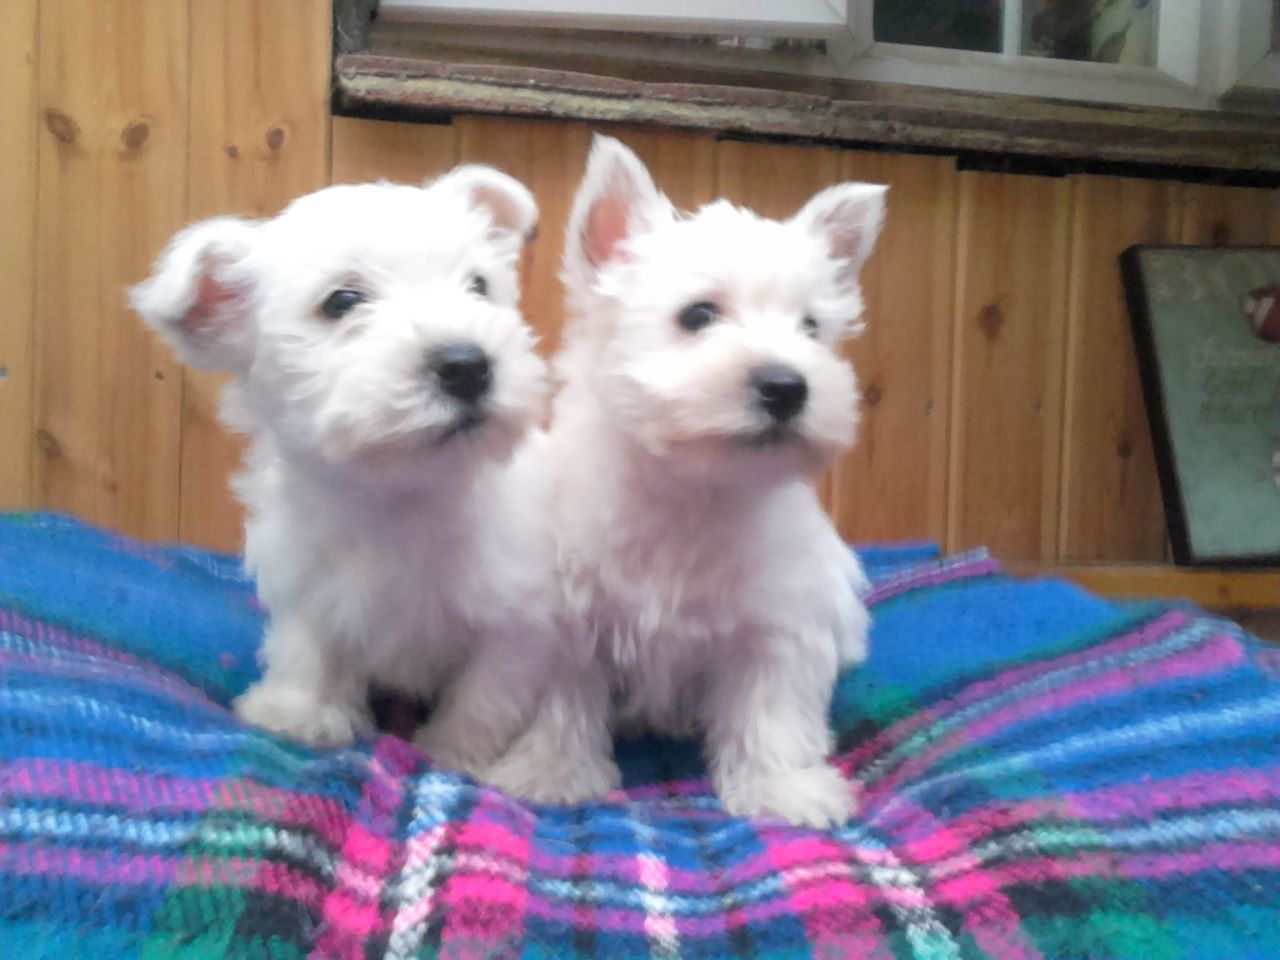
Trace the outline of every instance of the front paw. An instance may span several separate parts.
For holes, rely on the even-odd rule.
[[[480,779],[503,792],[529,802],[548,805],[575,805],[599,800],[621,785],[621,774],[612,757],[587,755],[572,759],[565,751],[557,749],[545,753],[522,745],[518,746],[481,774]]]
[[[779,818],[797,826],[825,829],[843,825],[856,810],[856,785],[831,766],[825,763],[815,766],[775,771],[735,771],[716,777],[717,792],[727,812],[740,817]]]
[[[368,719],[357,710],[347,708],[339,704],[322,702],[310,693],[296,689],[257,683],[233,703],[235,714],[248,723],[292,738],[314,747],[344,747],[353,743],[357,733],[368,728]]]
[[[445,729],[445,725],[438,722],[430,722],[418,728],[412,741],[429,759],[434,766],[453,770],[478,780],[487,763],[480,751],[470,744]]]

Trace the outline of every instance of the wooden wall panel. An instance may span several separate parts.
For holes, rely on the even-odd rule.
[[[948,526],[948,544],[954,549],[986,544],[1004,559],[1052,559],[1057,547],[1059,466],[1062,400],[1062,375],[1070,218],[1070,183],[1064,179],[968,172],[961,174],[958,234],[957,291]]]
[[[380,180],[416,184],[443,174],[458,163],[457,130],[453,124],[435,125],[412,124],[335,117],[332,121],[332,148],[331,183],[357,183]]]
[[[955,264],[957,173],[951,158],[850,152],[841,157],[841,178],[889,184],[888,217],[876,251],[862,272],[867,330],[846,346],[862,385],[864,421],[857,447],[838,465],[835,476],[835,517],[842,536],[860,542],[912,539],[943,540],[945,531],[948,419]]]
[[[601,132],[618,138],[633,150],[647,166],[657,185],[680,210],[695,210],[716,197],[716,141],[713,135],[642,127],[601,127]]]
[[[1166,530],[1157,472],[1127,309],[1124,302],[1118,263],[1119,254],[1135,243],[1176,243],[1180,230],[1182,185],[1168,182],[1086,176],[1074,182],[1072,263],[1069,293],[1059,558],[1067,561],[1162,560],[1165,552]]]
[[[34,250],[36,217],[37,153],[36,72],[37,6],[34,0],[0,3],[0,142],[0,269],[0,509],[22,508],[32,503],[31,474],[34,440],[32,393],[34,384],[33,349],[35,280]]]
[[[541,235],[526,264],[525,312],[554,350],[564,305],[558,275],[564,222],[583,167],[591,131],[583,124],[468,117],[438,126],[328,118],[329,4],[142,0],[131,3],[23,0],[0,5],[0,291],[0,505],[62,508],[131,533],[230,547],[239,543],[239,516],[225,484],[240,449],[214,421],[217,379],[180,371],[125,306],[125,287],[141,278],[171,233],[191,219],[227,212],[263,216],[326,182],[425,179],[461,161],[492,162],[530,185],[542,207]],[[870,330],[849,348],[863,382],[866,419],[862,442],[822,487],[844,533],[859,540],[943,537],[952,548],[984,543],[1015,562],[1160,560],[1164,536],[1148,437],[1115,270],[1117,252],[1135,241],[1248,244],[1280,241],[1280,192],[1082,176],[1072,181],[956,172],[950,159],[718,141],[712,135],[631,127],[606,127],[637,150],[673,201],[688,209],[721,194],[770,216],[788,217],[818,189],[846,177],[890,183],[890,224],[864,277]]]
[[[840,152],[830,148],[723,141],[717,147],[717,194],[767,217],[782,219],[790,218],[818,191],[841,180]],[[823,505],[832,510],[835,495],[833,470],[819,480],[818,489]]]
[[[305,0],[281,0],[268,5],[252,0],[191,0],[191,117],[187,219],[196,220],[218,215],[270,216],[296,197],[324,186],[327,180],[328,155],[329,5]],[[239,549],[243,516],[227,485],[243,454],[242,440],[224,430],[217,416],[224,376],[188,368],[184,372],[180,505],[180,533],[184,540],[214,548]]]
[[[1200,184],[1189,184],[1184,187],[1181,229],[1181,243],[1218,246],[1266,244],[1280,241],[1280,221],[1277,214],[1278,191],[1255,188],[1229,187]]]
[[[466,116],[457,120],[460,161],[491,164],[522,181],[538,200],[540,215],[537,240],[530,246],[525,263],[522,299],[524,315],[540,336],[544,351],[551,355],[556,349],[563,320],[563,294],[558,275],[563,246],[565,226],[574,193],[584,168],[589,141],[589,130],[581,123],[559,123]]]
[[[160,0],[119,3],[61,0],[40,5],[39,82],[40,145],[38,182],[36,367],[34,499],[41,506],[66,510],[144,537],[174,537],[178,532],[180,376],[168,352],[126,308],[125,287],[143,277],[155,253],[185,219],[188,69],[186,4]]]

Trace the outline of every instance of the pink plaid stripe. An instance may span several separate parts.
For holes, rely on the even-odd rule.
[[[787,889],[787,900],[803,922],[816,956],[864,957],[868,960],[894,960],[885,942],[883,927],[870,908],[876,898],[876,889],[855,880],[848,862],[849,850],[830,838],[818,834],[779,841],[769,846],[767,859]],[[814,865],[840,864],[842,868],[838,874],[812,880],[805,876]],[[858,917],[857,927],[851,930],[847,921],[850,914]]]
[[[1155,684],[1162,681],[1204,675],[1238,665],[1244,657],[1239,645],[1231,636],[1222,634],[1181,653],[1160,660],[1115,668],[1107,672],[1085,677],[1035,697],[1028,697],[985,715],[951,732],[909,758],[868,788],[868,795],[888,796],[903,783],[918,778],[940,760],[966,745],[979,742],[1018,722],[1041,715],[1065,710],[1076,704],[1096,700],[1143,685]]]
[[[860,769],[879,756],[950,715],[993,695],[1053,673],[1141,648],[1185,625],[1189,618],[1182,611],[1171,611],[1135,631],[1124,634],[1112,641],[1057,657],[1005,670],[993,677],[974,683],[955,696],[930,707],[915,711],[904,719],[881,730],[871,739],[849,751],[840,761],[848,769]]]
[[[527,881],[532,829],[518,833],[496,819],[509,802],[495,793],[487,791],[481,793],[472,818],[458,830],[455,839],[455,870],[440,895],[445,918],[442,941],[486,945],[492,951],[519,940],[524,926],[528,898]]]
[[[396,815],[404,799],[406,777],[418,760],[410,745],[385,735],[376,744],[357,810],[357,822],[353,823],[343,839],[334,885],[322,906],[322,924],[310,956],[327,960],[363,960],[369,938],[390,929],[390,916],[385,916],[379,901],[388,879],[398,867],[388,837],[394,833]]]

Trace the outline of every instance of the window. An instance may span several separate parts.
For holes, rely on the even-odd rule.
[[[415,15],[446,23],[484,23],[511,26],[570,27],[590,29],[693,33],[766,35],[793,37],[825,37],[847,31],[849,21],[844,0],[646,0],[639,2],[624,0],[404,0],[384,4],[384,8],[394,13]]]
[[[907,4],[896,0],[875,0],[874,9],[876,39],[882,42],[1077,61],[1120,64],[1137,67],[1157,66],[1157,4],[1151,0],[1115,0],[1099,3],[1094,0],[1008,0],[976,3],[969,0],[921,0]]]
[[[1217,63],[1219,89],[1247,92],[1253,91],[1280,90],[1280,0],[1223,0],[1224,20],[1223,30],[1228,39],[1224,54]]]
[[[411,17],[440,23],[482,25],[498,47],[536,46],[552,54],[558,49],[585,49],[626,57],[650,43],[650,59],[678,60],[691,66],[723,66],[744,48],[758,55],[749,66],[758,70],[1060,99],[1202,109],[1219,108],[1224,97],[1275,96],[1280,90],[1280,0],[647,0],[382,0],[383,18]],[[701,43],[671,44],[672,33]]]

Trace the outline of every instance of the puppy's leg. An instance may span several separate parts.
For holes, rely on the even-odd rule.
[[[550,632],[534,624],[506,628],[500,636],[483,637],[456,679],[448,685],[425,726],[418,730],[413,740],[437,765],[452,768],[476,777],[498,759],[530,721],[545,687],[545,663],[534,657],[549,648],[549,643],[539,643],[535,638]]]
[[[853,596],[839,611],[835,637],[840,669],[846,669],[860,665],[866,660],[868,653],[868,636],[870,629],[870,615],[861,601]]]
[[[794,824],[822,828],[844,823],[855,808],[853,785],[827,762],[831,741],[827,715],[837,670],[831,638],[811,642],[795,641],[778,647],[788,650],[785,657],[768,650],[717,665],[708,705],[707,745],[712,779],[724,807],[735,816],[777,816]]]
[[[567,666],[552,675],[551,685],[531,725],[499,761],[485,772],[481,779],[515,796],[538,803],[571,804],[597,800],[621,784],[621,776],[612,756],[612,741],[609,731],[609,693],[604,671],[593,661],[576,669]]]
[[[367,677],[344,663],[326,637],[296,618],[286,618],[272,624],[264,640],[262,654],[265,664],[264,676],[235,701],[234,710],[245,721],[297,739],[314,746],[345,746],[352,742],[356,733],[370,727],[367,711]]]

